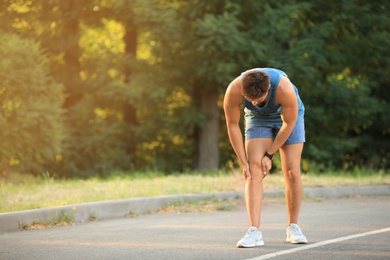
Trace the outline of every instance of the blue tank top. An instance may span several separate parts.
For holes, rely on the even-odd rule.
[[[278,86],[282,76],[288,77],[286,73],[280,70],[272,68],[256,68],[255,70],[263,71],[269,75],[271,84],[269,96],[266,102],[263,107],[254,106],[251,102],[244,98],[243,105],[244,103],[244,115],[247,127],[251,127],[253,125],[282,125],[281,113],[281,106],[275,104],[275,100],[276,90]],[[296,95],[298,103],[298,115],[297,122],[304,122],[304,111],[305,109],[303,103],[299,97],[298,90],[295,85],[293,85]],[[245,73],[253,70],[249,70],[242,73],[242,77],[244,77]]]

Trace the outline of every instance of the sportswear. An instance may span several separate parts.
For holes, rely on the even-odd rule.
[[[288,242],[294,244],[304,244],[308,243],[308,241],[306,237],[303,234],[300,228],[297,224],[292,223],[289,227],[286,228],[286,236],[287,234],[286,242]]]
[[[264,106],[260,107],[259,106],[255,106],[249,101],[245,97],[243,102],[245,115],[246,127],[250,127],[253,125],[282,125],[281,113],[281,106],[275,104],[276,91],[282,76],[288,77],[286,73],[278,69],[272,68],[254,68],[256,69],[247,70],[241,74],[242,78],[244,77],[246,72],[255,70],[262,71],[269,75],[271,84],[269,96]],[[304,105],[300,98],[297,87],[293,85],[296,95],[298,103],[298,115],[297,122],[304,122],[304,112],[305,110]]]
[[[238,241],[237,246],[239,248],[247,248],[264,245],[262,234],[257,228],[252,226],[253,227],[250,227],[245,235],[242,239]]]

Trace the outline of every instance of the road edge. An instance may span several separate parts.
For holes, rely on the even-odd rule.
[[[78,223],[87,222],[93,219],[103,220],[108,219],[121,218],[137,214],[141,214],[156,211],[169,204],[189,201],[202,200],[214,197],[220,199],[232,199],[245,196],[243,192],[219,192],[212,194],[191,194],[138,198],[119,200],[95,202],[48,208],[20,211],[0,214],[0,234],[5,233],[18,231],[21,224],[28,224],[38,220],[44,222],[62,215],[71,216],[73,222]],[[390,185],[381,185],[377,186],[352,186],[330,187],[308,187],[303,189],[303,193],[304,197],[326,198],[332,198],[356,196],[390,195]],[[271,196],[280,196],[284,195],[284,191],[264,191],[264,197]]]

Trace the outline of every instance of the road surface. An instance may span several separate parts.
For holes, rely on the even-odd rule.
[[[236,243],[245,233],[248,227],[248,221],[244,205],[239,205],[234,211],[222,211],[202,213],[164,214],[156,214],[87,223],[40,230],[22,231],[0,234],[0,260],[16,259],[20,260],[49,259],[159,259],[211,260],[268,259],[349,259],[390,259],[390,196],[370,196],[349,198],[317,199],[307,199],[303,201],[300,216],[300,226],[310,242],[306,245],[293,245],[285,243],[286,209],[283,200],[272,201],[265,204],[262,209],[262,228],[265,246],[251,249],[236,249]]]

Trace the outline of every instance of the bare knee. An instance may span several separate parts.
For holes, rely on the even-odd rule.
[[[295,168],[291,168],[284,171],[284,176],[287,182],[291,184],[300,183],[301,181],[300,173],[300,169]]]
[[[253,179],[261,179],[263,178],[261,162],[260,160],[254,160],[249,162],[249,167],[252,178]]]

